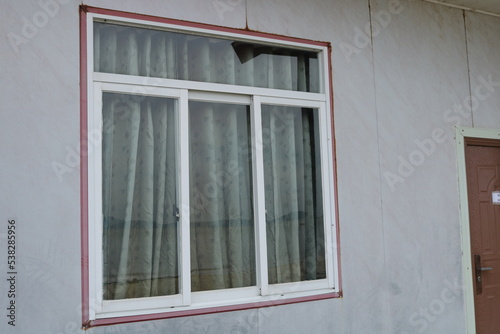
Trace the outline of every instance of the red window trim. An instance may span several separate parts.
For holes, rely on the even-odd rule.
[[[81,5],[80,12],[80,153],[81,225],[81,245],[82,285],[81,289],[82,297],[82,320],[83,328],[155,320],[243,310],[322,300],[342,297],[339,226],[338,219],[337,181],[333,108],[333,101],[332,49],[330,43],[260,32],[247,29],[239,29],[167,18],[126,12]],[[236,33],[256,37],[270,38],[280,41],[295,42],[328,48],[328,70],[330,102],[331,121],[332,145],[334,169],[334,175],[335,217],[337,221],[336,227],[338,288],[339,292],[273,301],[259,302],[217,307],[141,315],[91,320],[89,311],[90,307],[89,294],[89,274],[88,193],[87,124],[87,89],[88,85],[87,70],[87,13],[94,13],[119,17],[143,20],[154,22],[205,29],[221,32]]]
[[[88,244],[89,240],[88,227],[88,175],[87,142],[87,112],[88,108],[87,93],[88,82],[87,73],[87,24],[86,20],[87,12],[86,8],[82,7],[80,9],[80,174],[81,232],[81,262],[82,270],[81,275],[82,285],[81,289],[82,297],[82,323],[84,324],[89,321],[90,317],[89,311],[90,307],[89,300],[89,249]]]
[[[224,312],[248,310],[248,309],[268,307],[284,305],[307,302],[329,299],[342,297],[340,293],[329,293],[325,294],[305,297],[295,298],[290,298],[278,301],[260,302],[250,303],[235,305],[215,307],[210,308],[167,312],[163,313],[142,315],[101,319],[84,322],[84,328],[137,322],[175,318],[179,317],[203,315],[208,314],[212,314]]]

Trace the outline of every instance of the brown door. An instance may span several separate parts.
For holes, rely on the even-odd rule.
[[[500,205],[494,203],[493,196],[495,191],[500,191],[500,141],[486,140],[470,140],[466,141],[465,151],[468,191],[471,240],[474,289],[475,297],[475,313],[477,334],[500,334]]]

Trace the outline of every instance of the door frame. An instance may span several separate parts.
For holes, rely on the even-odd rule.
[[[463,280],[467,334],[476,334],[474,302],[474,293],[472,273],[473,267],[471,257],[471,238],[470,233],[468,192],[466,171],[465,142],[467,138],[486,139],[493,139],[500,140],[500,130],[471,128],[465,127],[456,127],[455,136],[457,148],[457,157],[458,179],[459,187],[460,217],[462,244],[462,260]]]

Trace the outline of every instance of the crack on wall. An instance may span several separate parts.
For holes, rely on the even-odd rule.
[[[471,76],[470,63],[469,56],[468,35],[468,29],[466,19],[466,12],[467,11],[463,10],[464,33],[465,37],[465,41],[466,59],[467,66],[468,84],[469,88],[470,104],[471,122],[471,126],[474,127],[474,117],[472,97],[472,87]]]
[[[381,138],[380,133],[378,113],[377,90],[375,63],[374,37],[373,30],[372,0],[368,0],[368,11],[369,17],[370,31],[372,62],[372,68],[373,84],[374,94],[375,116],[376,122],[377,142],[379,177],[380,205],[381,222],[382,228],[382,233],[383,265],[384,269],[386,266],[387,260],[385,241],[385,224],[383,199],[383,195],[382,191],[383,187],[382,181],[383,177],[382,172],[380,142]],[[385,303],[386,319],[390,319],[388,298],[385,298]],[[383,281],[384,286],[388,282],[387,271],[384,270]],[[381,324],[385,327],[386,332],[390,326],[389,322],[387,320]],[[385,292],[385,289],[381,290]]]
[[[245,29],[247,30],[251,30],[249,29],[248,18],[248,0],[245,0]]]

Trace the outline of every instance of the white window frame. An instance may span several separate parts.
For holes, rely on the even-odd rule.
[[[339,292],[337,232],[333,147],[332,120],[330,93],[328,49],[322,46],[256,36],[251,36],[178,25],[93,13],[87,13],[87,48],[88,108],[87,112],[88,138],[94,138],[96,133],[102,133],[102,93],[107,92],[163,97],[177,99],[177,127],[179,131],[178,156],[179,162],[179,185],[180,217],[179,225],[180,257],[180,293],[176,295],[125,300],[103,300],[102,287],[103,274],[102,261],[102,152],[100,143],[93,143],[92,152],[88,156],[89,278],[89,314],[90,320],[194,310],[216,307],[275,301],[290,298],[298,298]],[[189,231],[189,150],[187,137],[188,123],[188,102],[193,100],[226,103],[246,104],[250,106],[252,148],[252,160],[256,262],[256,286],[211,291],[191,292],[190,280]],[[94,72],[93,55],[93,24],[95,20],[158,28],[168,30],[263,43],[318,52],[320,62],[320,93],[313,93],[234,85]],[[268,284],[263,158],[262,154],[261,105],[274,105],[313,108],[318,109],[323,199],[326,267],[327,278],[318,280],[276,284]]]

